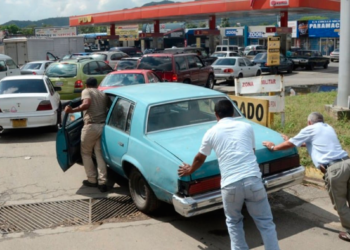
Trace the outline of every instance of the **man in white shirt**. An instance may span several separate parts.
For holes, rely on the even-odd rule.
[[[346,230],[346,232],[339,232],[339,238],[350,242],[350,160],[347,152],[342,149],[336,134],[333,128],[324,122],[322,114],[313,111],[308,117],[308,126],[301,130],[298,135],[290,139],[287,136],[283,135],[285,142],[275,146],[272,142],[266,141],[262,142],[266,147],[273,151],[282,150],[294,147],[306,146],[316,168],[320,169],[325,175],[325,181],[328,192],[335,209],[337,210],[342,225]]]
[[[232,102],[228,100],[221,100],[215,106],[215,112],[218,123],[206,132],[203,138],[199,152],[194,159],[192,165],[184,164],[179,168],[178,172],[179,176],[183,176],[190,175],[202,166],[213,148],[217,156],[221,175],[221,187],[226,221],[231,241],[231,249],[236,250],[248,250],[249,248],[245,240],[245,236],[243,228],[243,217],[241,212],[244,202],[248,210],[261,234],[264,244],[266,250],[278,250],[279,248],[275,226],[270,206],[267,198],[267,194],[261,179],[261,174],[255,154],[255,141],[253,129],[250,124],[233,118],[234,110]]]

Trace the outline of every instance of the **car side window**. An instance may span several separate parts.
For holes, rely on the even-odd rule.
[[[107,74],[113,71],[113,70],[109,65],[105,63],[100,61],[99,63],[98,61],[98,63],[100,67],[101,73],[103,74]]]
[[[230,53],[229,56],[232,57],[238,55],[235,53]]]
[[[251,61],[249,59],[245,58],[243,58],[244,61],[247,66],[250,66],[251,65]]]
[[[243,59],[239,59],[238,61],[238,65],[242,67],[245,67],[246,65]]]
[[[116,54],[112,54],[110,58],[112,61],[116,60],[120,60],[121,56],[120,57],[120,53],[114,53]]]
[[[123,99],[118,99],[113,109],[108,124],[109,125],[117,129],[127,132],[127,128],[129,132],[130,131],[131,117],[132,113],[129,118],[129,114],[129,111],[132,104],[130,101]],[[127,127],[128,122],[129,124]],[[128,120],[128,118],[129,119],[129,123]]]
[[[187,58],[188,60],[190,70],[192,68],[198,68],[197,64],[193,56],[188,56]]]
[[[202,57],[208,57],[208,55],[205,49],[202,49],[201,51]]]
[[[101,74],[101,73],[98,63],[94,61],[95,62],[91,62],[84,66],[84,70],[86,66],[87,68],[88,66],[88,75],[97,75]],[[85,74],[85,71],[84,72]]]
[[[0,72],[7,71],[7,67],[6,66],[5,61],[0,61]]]
[[[49,78],[46,78],[45,83],[46,81],[46,85],[47,85],[51,96],[53,96],[55,92],[54,88],[51,81],[50,82]]]
[[[10,59],[7,59],[6,61],[6,65],[7,65],[9,69],[17,69],[18,67],[14,61]]]
[[[185,59],[185,57],[181,56],[177,56],[179,57],[175,57],[175,62],[177,71],[180,71],[187,70],[187,63]]]
[[[199,58],[195,56],[194,59],[198,68],[200,68],[204,67],[203,63],[202,62]]]
[[[150,84],[151,83],[159,82],[160,81],[156,78],[155,78],[154,74],[150,73],[147,73],[147,77]]]

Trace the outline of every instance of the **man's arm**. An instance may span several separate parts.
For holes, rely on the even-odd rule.
[[[77,107],[72,109],[70,106],[66,106],[65,109],[65,113],[73,113],[87,110],[90,107],[91,103],[91,99],[87,98],[85,99],[83,99],[83,101],[81,105]]]
[[[192,165],[191,165],[184,163],[183,164],[178,170],[178,174],[180,177],[189,175],[196,171],[196,170],[200,168],[205,161],[207,156],[203,154],[199,153],[198,152],[194,159]]]
[[[264,141],[263,144],[265,146],[270,150],[273,151],[284,150],[295,147],[295,145],[289,141],[286,141],[277,145],[276,145],[273,143],[268,141]]]

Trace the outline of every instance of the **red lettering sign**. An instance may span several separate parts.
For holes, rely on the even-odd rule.
[[[242,87],[249,87],[254,86],[254,83],[252,82],[243,82],[242,85]]]
[[[262,85],[275,84],[276,84],[276,79],[265,79],[267,80],[262,80],[261,83]]]

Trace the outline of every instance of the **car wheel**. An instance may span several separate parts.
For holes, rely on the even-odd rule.
[[[214,80],[214,85],[218,85],[217,80]]]
[[[314,70],[314,64],[312,62],[309,67],[309,70],[312,70],[310,71]]]
[[[332,59],[329,61],[334,62],[334,60]]]
[[[293,66],[292,65],[288,68],[287,73],[290,73],[288,74],[292,73],[293,69]]]
[[[325,63],[323,66],[324,69],[327,69],[328,67],[328,63]]]
[[[142,212],[147,213],[151,213],[157,210],[159,207],[161,203],[157,198],[145,179],[142,175],[137,169],[133,169],[129,177],[129,190],[132,198],[137,208]]]
[[[260,76],[261,75],[261,71],[259,69],[256,74],[256,76]]]
[[[214,85],[214,76],[211,74],[210,74],[207,80],[206,87],[210,89],[213,89]]]

